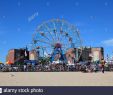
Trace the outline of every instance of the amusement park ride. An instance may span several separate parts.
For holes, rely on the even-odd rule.
[[[67,62],[69,64],[74,64],[74,61],[78,61],[82,52],[81,53],[82,49],[82,44],[79,33],[78,29],[73,25],[62,19],[54,19],[47,21],[42,23],[42,24],[37,27],[36,31],[33,36],[33,48],[36,50],[40,51],[40,57],[44,57],[48,55],[50,55],[50,59],[51,63],[62,63]],[[77,52],[80,51],[80,53]],[[37,48],[38,45],[38,50]]]

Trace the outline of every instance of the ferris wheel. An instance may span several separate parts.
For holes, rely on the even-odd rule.
[[[45,56],[53,54],[56,55],[54,54],[58,54],[58,51],[62,52],[62,54],[65,54],[68,49],[73,48],[81,48],[82,46],[82,42],[80,38],[79,30],[76,27],[65,20],[63,19],[51,19],[51,20],[44,22],[37,27],[35,33],[33,35],[33,44],[34,48],[41,48],[40,51],[40,53],[41,51],[40,56]]]

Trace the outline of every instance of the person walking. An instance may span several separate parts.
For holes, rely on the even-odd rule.
[[[105,63],[104,59],[101,59],[101,63],[102,73],[104,73],[104,69]]]

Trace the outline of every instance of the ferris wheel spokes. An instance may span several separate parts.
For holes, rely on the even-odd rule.
[[[55,41],[55,40],[52,35],[50,31],[51,31],[45,22],[45,26],[48,32],[52,38],[53,41]]]
[[[45,43],[52,46],[52,43],[44,41],[44,40],[39,39],[35,40],[38,42],[36,43],[40,42]]]

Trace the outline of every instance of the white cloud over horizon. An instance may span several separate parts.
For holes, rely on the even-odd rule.
[[[103,44],[107,46],[113,46],[113,38],[111,39],[110,39],[102,41],[102,45]]]

